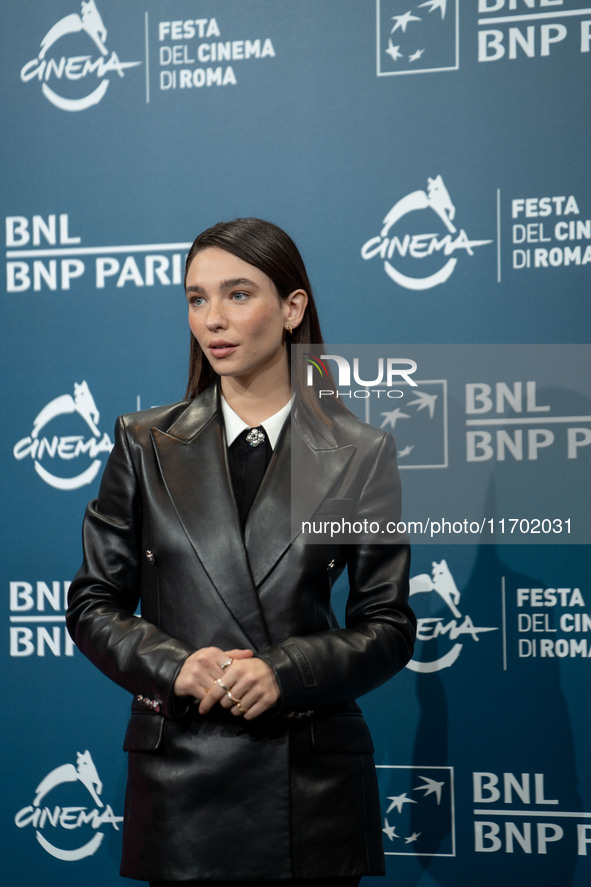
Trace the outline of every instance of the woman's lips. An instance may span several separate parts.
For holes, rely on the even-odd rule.
[[[211,344],[207,347],[213,357],[220,358],[224,358],[234,353],[234,352],[238,346],[232,343],[226,342],[216,342]]]

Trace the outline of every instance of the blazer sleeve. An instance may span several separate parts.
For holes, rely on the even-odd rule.
[[[174,707],[172,688],[180,667],[193,650],[141,617],[134,615],[140,599],[141,494],[125,424],[125,417],[120,417],[115,428],[115,445],[104,471],[98,497],[88,505],[83,526],[83,563],[69,588],[69,604],[66,616],[68,630],[79,649],[107,676],[134,694],[142,696],[146,704],[166,715],[172,715]]]
[[[351,701],[382,684],[403,668],[412,656],[417,619],[408,605],[410,550],[406,537],[401,536],[388,543],[377,543],[367,539],[358,544],[346,545],[346,554],[350,588],[346,610],[346,627],[304,636],[290,637],[258,655],[273,668],[281,690],[281,709],[286,710],[308,710],[320,706]],[[396,463],[394,438],[388,433],[381,442],[378,453],[358,500],[355,519],[373,521],[398,521],[400,517],[400,480]]]

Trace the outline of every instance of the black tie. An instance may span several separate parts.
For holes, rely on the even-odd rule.
[[[229,461],[231,477],[238,509],[243,528],[249,512],[255,498],[261,482],[272,455],[272,449],[262,425],[254,429],[247,429],[242,432],[229,448]]]

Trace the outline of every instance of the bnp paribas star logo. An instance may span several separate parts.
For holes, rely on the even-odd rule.
[[[385,855],[452,856],[456,855],[453,768],[446,766],[428,766],[376,765],[382,807],[383,837]]]
[[[455,70],[459,69],[459,0],[377,0],[377,75],[382,76]]]

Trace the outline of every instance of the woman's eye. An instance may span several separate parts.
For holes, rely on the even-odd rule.
[[[236,292],[232,294],[232,296],[233,300],[241,302],[242,301],[244,301],[248,299],[248,294],[240,291],[241,292]]]
[[[198,307],[204,303],[204,301],[203,297],[194,295],[194,296],[189,297],[188,301],[190,306]]]

